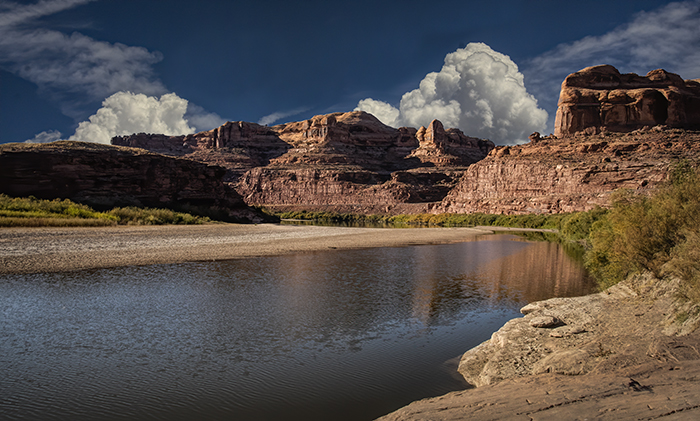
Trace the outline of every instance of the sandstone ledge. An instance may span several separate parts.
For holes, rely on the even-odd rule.
[[[650,276],[640,276],[597,294],[574,298],[556,298],[531,304],[523,308],[525,317],[509,321],[487,341],[464,354],[458,369],[475,388],[415,402],[380,419],[384,420],[549,419],[698,419],[700,415],[700,396],[696,392],[700,386],[700,332],[693,332],[699,325],[698,307],[686,308],[675,297],[676,286],[672,280],[666,283],[654,282]],[[679,323],[676,316],[682,312],[696,314]]]

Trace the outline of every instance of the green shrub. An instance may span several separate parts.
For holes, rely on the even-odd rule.
[[[592,224],[590,235],[591,248],[586,255],[586,266],[599,280],[602,287],[610,286],[622,280],[630,274],[641,271],[650,271],[658,277],[666,273],[677,275],[684,283],[687,296],[698,298],[698,282],[700,271],[700,179],[697,173],[687,165],[681,164],[672,171],[670,182],[649,196],[623,191],[617,192],[613,198],[612,208],[605,216]]]

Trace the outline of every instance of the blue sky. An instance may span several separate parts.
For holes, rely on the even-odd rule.
[[[507,0],[503,1],[361,1],[74,0],[0,1],[0,143],[68,139],[108,142],[111,136],[133,132],[190,133],[210,129],[230,119],[272,124],[305,119],[314,115],[362,109],[372,112],[389,125],[423,125],[438,117],[447,127],[457,126],[468,135],[489,138],[499,144],[522,142],[534,130],[551,133],[559,88],[564,76],[585,67],[603,63],[615,65],[622,72],[644,73],[662,67],[687,79],[700,78],[700,1],[675,2],[646,0],[620,1]]]

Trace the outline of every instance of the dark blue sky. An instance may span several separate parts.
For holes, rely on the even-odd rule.
[[[229,119],[272,124],[308,118],[317,114],[352,110],[367,97],[387,104],[388,115],[397,115],[393,125],[420,124],[431,117],[450,121],[449,112],[457,112],[453,122],[468,134],[494,138],[497,143],[512,143],[533,127],[551,131],[559,85],[566,75],[589,65],[611,63],[624,72],[645,73],[661,66],[686,78],[700,78],[700,5],[696,0],[677,3],[648,0],[622,1],[410,1],[304,1],[56,0],[11,2],[0,0],[0,143],[21,142],[30,139],[44,140],[73,137],[79,124],[105,108],[81,136],[112,135],[127,131],[202,131]],[[486,63],[477,56],[504,66],[514,62],[518,70],[488,70],[473,83],[486,83],[522,73],[525,81],[511,89],[479,90],[482,108],[472,113],[466,91],[458,95],[458,81]],[[426,91],[402,102],[402,95],[417,89],[428,73],[441,72],[447,55],[461,49],[467,53],[452,57],[460,76],[442,88],[438,80],[436,96],[426,99]],[[498,96],[511,98],[532,97],[533,101],[519,111],[518,119],[506,120],[514,111],[498,105]],[[521,131],[480,130],[476,114],[493,119],[493,125],[521,125]],[[118,92],[132,93],[116,96],[103,108],[102,101]],[[181,109],[185,99],[190,104],[183,123]],[[426,102],[439,108],[416,109]],[[161,96],[171,92],[167,107]],[[377,115],[388,124],[389,117]]]

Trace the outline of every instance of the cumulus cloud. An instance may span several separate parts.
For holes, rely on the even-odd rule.
[[[644,75],[651,70],[662,68],[678,74],[687,79],[692,79],[700,77],[700,25],[700,1],[688,1],[669,4],[656,10],[636,14],[629,23],[624,24],[605,34],[598,36],[589,36],[575,42],[563,44],[525,63],[523,71],[528,79],[528,86],[549,109],[555,110],[561,82],[569,74],[590,66],[601,64],[611,64],[624,73],[633,72]]]
[[[109,144],[112,137],[142,132],[172,135],[191,134],[195,131],[184,117],[187,110],[188,102],[172,93],[163,95],[159,98],[142,94],[136,94],[129,92],[118,92],[104,100],[100,109],[86,121],[80,123],[75,133],[69,140],[85,141]]]
[[[398,127],[401,125],[399,117],[400,117],[400,111],[390,104],[382,101],[367,98],[360,101],[359,102],[355,110],[359,110],[367,112],[373,115],[385,124],[392,127]]]
[[[40,27],[36,19],[79,6],[96,0],[43,0],[36,3],[25,5],[9,2],[0,2],[0,67],[38,86],[41,93],[49,95],[59,104],[63,113],[80,121],[97,102],[103,100],[102,107],[86,121],[80,123],[74,135],[69,139],[109,143],[112,136],[142,132],[159,133],[176,135],[214,128],[222,124],[225,119],[173,94],[166,94],[167,90],[155,73],[152,66],[163,59],[161,54],[142,47],[100,41],[76,32],[68,34]],[[27,142],[42,142],[60,140],[61,134],[57,131],[41,132]]]
[[[216,113],[207,111],[202,107],[190,102],[187,107],[187,111],[184,117],[188,122],[192,126],[198,131],[203,131],[212,129],[220,126],[226,122],[226,120]]]
[[[546,111],[538,107],[537,100],[525,89],[524,78],[517,66],[509,57],[493,50],[484,43],[471,43],[465,47],[447,55],[442,70],[425,75],[418,88],[403,95],[398,109],[387,103],[369,98],[359,102],[357,109],[372,113],[387,125],[396,126],[426,126],[434,119],[438,119],[447,127],[457,127],[468,135],[490,139],[499,144],[523,142],[533,131],[542,131],[545,127],[548,115]]]

